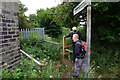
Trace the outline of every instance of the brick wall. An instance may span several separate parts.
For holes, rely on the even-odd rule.
[[[15,67],[15,66],[19,64],[21,57],[20,49],[19,38],[19,33],[18,18],[18,3],[16,2],[10,2],[8,1],[10,0],[6,0],[9,2],[5,2],[0,1],[0,69],[1,67],[4,68],[11,69]]]

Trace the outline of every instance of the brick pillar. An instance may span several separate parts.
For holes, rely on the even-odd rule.
[[[0,0],[0,68],[3,67],[1,68],[11,69],[15,67],[17,65],[18,65],[21,59],[20,47],[19,40],[19,33],[18,18],[18,4],[17,0]]]

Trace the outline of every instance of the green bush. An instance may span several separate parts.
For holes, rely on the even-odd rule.
[[[27,59],[24,57],[23,56],[19,66],[15,68],[8,71],[8,70],[3,69],[2,73],[2,77],[3,79],[6,78],[12,78],[10,79],[14,78],[12,79],[19,79],[17,78],[22,79],[35,78],[40,78],[39,74],[40,76],[40,74],[38,70],[40,69],[38,68],[37,70],[36,66],[37,66],[35,62]]]
[[[40,66],[36,64],[33,60],[29,60],[29,59],[23,56],[22,57],[22,61],[21,59],[20,65],[13,69],[9,70],[7,70],[3,69],[2,72],[2,78],[3,80],[6,79],[23,79],[21,80],[25,79],[23,80],[27,79],[26,80],[33,78],[31,79],[35,78],[33,79],[48,78],[61,78],[61,73],[55,70],[53,72],[53,66],[56,66],[50,61],[45,62],[47,61],[45,59],[43,60],[43,64],[47,63],[48,64],[48,66],[42,67],[42,73],[40,70]]]
[[[91,61],[95,61],[95,63],[96,63],[94,67],[95,67],[95,69],[97,72],[97,74],[106,74],[110,73],[111,77],[117,78],[118,77],[117,74],[118,74],[116,70],[118,70],[119,71],[117,67],[119,66],[120,60],[118,54],[119,56],[118,52],[120,52],[120,49],[119,51],[118,46],[120,45],[112,44],[109,46],[106,44],[105,43],[102,45],[99,43],[95,44],[92,44],[92,50],[91,57]],[[108,74],[107,77],[109,76]],[[104,77],[106,77],[105,75]],[[112,75],[113,74],[115,75]]]
[[[42,41],[39,40],[34,38],[35,39],[23,39],[20,41],[21,47],[21,49],[29,54],[34,55],[35,58],[45,59],[44,58],[55,60],[61,59],[60,54],[59,50],[60,52],[58,45],[52,44],[48,42]]]

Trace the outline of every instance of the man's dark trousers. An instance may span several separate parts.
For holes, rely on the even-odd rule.
[[[73,51],[73,61],[74,63],[76,58],[75,51],[75,43],[72,43]]]

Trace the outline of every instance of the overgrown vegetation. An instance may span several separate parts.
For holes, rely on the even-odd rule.
[[[20,45],[21,43],[20,47],[21,45],[21,49],[28,53],[35,58],[39,60],[40,59],[42,59],[47,58],[48,60],[52,59],[53,60],[59,60],[61,58],[60,54],[60,50],[59,46],[48,42],[42,41],[38,39],[34,38],[28,39],[24,38],[23,40],[22,38]]]
[[[9,78],[13,79],[11,78],[18,79],[18,78],[21,79],[34,78],[39,78],[39,74],[40,76],[38,69],[39,71],[39,68],[37,69],[34,68],[37,66],[34,61],[30,60],[27,59],[29,58],[22,57],[22,59],[19,66],[11,70],[10,71],[6,70],[3,69],[2,76],[3,80],[5,78]],[[27,68],[26,69],[26,67],[27,67]]]
[[[101,2],[97,3],[92,3],[92,32],[91,36],[92,34],[91,42],[92,40],[91,47],[92,51],[91,56],[91,62],[94,62],[94,68],[96,72],[97,73],[95,73],[97,77],[99,76],[103,78],[119,78],[120,71],[119,66],[120,68],[120,60],[119,56],[120,50],[119,51],[120,45],[120,21],[120,2],[116,3],[104,3]],[[75,16],[73,16],[73,8],[79,3],[73,3],[67,2],[61,4],[56,7],[52,7],[54,8],[44,10],[42,9],[37,10],[37,14],[30,15],[28,23],[29,22],[33,23],[34,27],[45,27],[46,32],[48,36],[46,39],[49,40],[60,43],[62,50],[62,37],[70,33],[70,29],[74,26],[77,26],[78,30],[82,33],[84,40],[86,40],[86,27],[80,28],[78,28],[79,24],[79,22],[83,19],[85,22],[86,20],[86,10],[84,10],[80,13]],[[25,51],[29,53],[30,53],[30,55],[36,58],[37,58],[37,60],[46,58],[47,60],[51,59],[55,60],[59,58],[57,53],[56,52],[56,48],[49,44],[44,43],[40,41],[39,42],[33,39],[31,40],[33,41],[26,39],[28,40],[21,41],[22,43],[21,48]],[[23,26],[24,26],[25,29],[26,27],[23,25],[27,23],[21,21],[27,21],[27,19],[22,13],[22,16],[20,20],[20,27]],[[71,40],[69,39],[67,39],[67,45],[71,45]],[[23,12],[24,10],[26,11],[23,5]],[[81,14],[82,18],[78,18]],[[54,54],[56,55],[51,55]]]
[[[61,69],[56,69],[58,70],[54,69],[53,71],[53,67],[56,67],[54,66],[58,64],[54,61],[61,59],[60,55],[59,54],[59,47],[54,44],[52,44],[48,42],[40,41],[41,40],[30,38],[32,39],[22,39],[20,42],[21,46],[20,44],[22,50],[28,53],[29,55],[37,60],[41,63],[48,66],[42,67],[42,73],[40,70],[40,66],[36,64],[33,60],[30,60],[26,57],[22,56],[22,59],[19,66],[11,70],[10,71],[6,70],[3,69],[2,73],[2,77],[3,79],[7,78],[16,79],[27,79],[34,78],[38,79],[43,78],[60,78],[61,76],[61,72],[58,71]],[[8,66],[10,66],[6,64],[6,68]]]
[[[2,79],[23,79],[21,80],[25,79],[29,80],[27,79],[31,79],[35,78],[33,79],[48,78],[60,78],[60,74],[62,73],[58,73],[60,72],[53,70],[55,71],[52,71],[52,67],[56,65],[53,64],[53,62],[47,61],[47,64],[50,66],[42,67],[42,71],[41,73],[40,66],[36,64],[33,60],[29,60],[27,57],[23,56],[22,55],[22,59],[19,66],[13,69],[9,70],[4,70],[3,68],[2,75]],[[44,60],[41,61],[43,62],[41,63],[46,64],[46,61]]]
[[[100,2],[102,3],[93,3],[92,6],[93,4],[92,13],[92,51],[91,60],[96,62],[96,70],[98,74],[101,74],[103,78],[104,77],[114,77],[118,78],[119,77],[120,69],[118,68],[120,65],[119,66],[120,60],[119,56],[120,50],[119,51],[120,45],[120,40],[119,36],[120,27],[117,26],[120,26],[120,2],[112,3],[104,3]],[[102,74],[104,74],[103,76]]]

